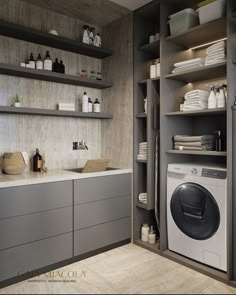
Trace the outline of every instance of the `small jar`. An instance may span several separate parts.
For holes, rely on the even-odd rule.
[[[151,229],[148,236],[148,243],[154,245],[156,244],[156,234],[154,230],[153,231],[153,226],[151,226]]]
[[[91,71],[90,73],[90,77],[89,78],[93,80],[96,80],[96,76],[95,71]]]
[[[94,103],[94,105],[93,109],[94,113],[101,113],[101,105],[98,99],[96,99]]]
[[[99,80],[102,80],[102,73],[101,72],[97,72],[97,78],[95,79]]]
[[[150,228],[148,224],[143,224],[141,231],[141,240],[144,242],[148,242],[149,240],[149,236]]]
[[[82,70],[81,73],[81,78],[88,78],[88,75],[86,70]]]

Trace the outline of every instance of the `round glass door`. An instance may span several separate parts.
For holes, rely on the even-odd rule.
[[[220,211],[217,203],[211,193],[203,187],[197,184],[193,183],[185,183],[176,188],[172,196],[171,201],[171,212],[175,223],[182,232],[189,237],[196,240],[206,240],[214,236],[218,229],[220,224]]]

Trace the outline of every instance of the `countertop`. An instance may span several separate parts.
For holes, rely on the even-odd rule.
[[[14,176],[10,175],[0,174],[0,188],[6,188],[36,184],[65,181],[81,179],[99,177],[113,175],[125,174],[132,173],[132,169],[119,169],[117,170],[107,171],[95,173],[79,173],[71,172],[63,170],[51,170],[46,173],[35,173],[33,172],[25,173],[22,175],[16,175]]]

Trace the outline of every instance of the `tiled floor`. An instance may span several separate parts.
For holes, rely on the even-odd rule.
[[[130,244],[126,246],[116,249],[74,264],[35,279],[28,281],[0,290],[0,294],[136,294],[164,294],[236,294],[236,290],[212,279],[143,249]],[[74,283],[69,281],[74,279]],[[61,282],[64,278],[65,282]]]

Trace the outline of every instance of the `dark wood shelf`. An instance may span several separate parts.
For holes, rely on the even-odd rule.
[[[106,114],[102,113],[101,114],[93,113],[86,113],[70,111],[49,110],[49,109],[30,108],[20,107],[21,108],[14,107],[0,106],[0,113],[10,114],[29,115],[47,116],[60,117],[80,118],[95,119],[111,119],[114,117],[110,114]]]
[[[0,74],[30,79],[39,80],[52,82],[66,84],[70,85],[86,87],[90,88],[103,89],[107,88],[112,87],[112,82],[102,80],[102,81],[86,79],[81,78],[77,76],[68,75],[47,71],[31,69],[18,66],[0,63]]]
[[[147,205],[143,204],[139,202],[137,202],[137,207],[142,209],[147,210]]]
[[[138,160],[137,158],[136,162],[139,163],[147,164],[147,160]]]
[[[171,112],[166,114],[166,116],[171,117],[196,117],[211,116],[226,115],[227,110],[224,108],[221,108],[217,109],[210,109],[195,111],[190,111],[182,112],[184,111],[175,112]]]
[[[146,79],[142,80],[138,82],[138,84],[143,85],[143,84],[147,84],[148,81],[160,81],[160,77],[156,77],[158,78]]]
[[[147,114],[146,113],[142,113],[138,115],[137,114],[136,118],[141,119],[146,119],[147,118]]]
[[[7,22],[3,20],[0,20],[0,35],[17,39],[54,48],[79,54],[100,59],[107,57],[112,55],[112,51],[107,49],[95,47],[90,45],[84,44],[76,40],[72,40],[64,37],[58,36],[53,35],[46,32],[43,32],[17,24]]]
[[[136,240],[135,239],[134,244],[139,246],[147,250],[149,250],[155,253],[160,254],[161,254],[160,249],[160,243],[158,240],[157,243],[154,245],[152,245],[148,243],[144,242],[140,240]]]
[[[168,37],[167,40],[180,46],[184,49],[188,49],[208,43],[216,41],[225,38],[227,35],[227,22],[226,18],[222,18],[217,20],[191,28],[192,29],[177,34],[173,36]]]
[[[204,81],[213,79],[222,78],[226,76],[227,74],[227,62],[224,62],[213,65],[207,66],[189,71],[184,72],[175,74],[170,74],[165,76],[166,79],[170,79],[184,82],[188,83],[200,81]]]
[[[184,151],[178,150],[170,150],[166,152],[169,154],[186,155],[194,155],[207,156],[211,156],[226,157],[227,156],[227,152],[223,152],[209,151],[194,151],[182,150]]]
[[[160,52],[160,40],[156,40],[158,41],[155,41],[151,43],[146,44],[140,47],[139,50],[149,54],[152,58],[159,58]]]

